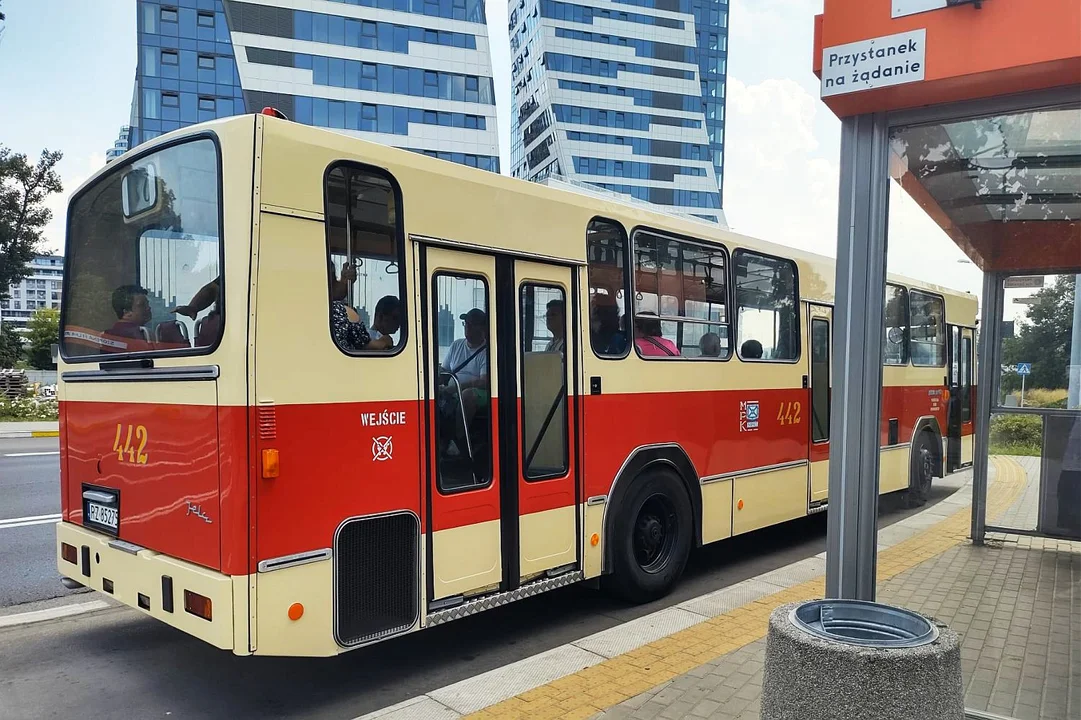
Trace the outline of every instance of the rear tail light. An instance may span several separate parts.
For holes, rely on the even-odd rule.
[[[280,473],[279,464],[279,453],[277,449],[264,449],[262,452],[262,478],[267,479],[278,478]]]
[[[185,611],[191,614],[209,621],[212,621],[212,604],[211,599],[188,590],[184,590],[184,601]]]
[[[66,543],[61,543],[61,555],[62,559],[72,564],[78,564],[78,552],[76,547]]]

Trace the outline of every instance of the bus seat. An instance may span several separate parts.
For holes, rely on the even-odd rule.
[[[159,322],[155,328],[155,338],[158,343],[166,344],[176,346],[190,347],[190,342],[186,326],[175,320]]]

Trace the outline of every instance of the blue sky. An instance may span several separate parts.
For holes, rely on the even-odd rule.
[[[59,251],[63,235],[61,217],[68,193],[104,163],[104,153],[116,139],[120,126],[128,122],[136,59],[134,2],[130,0],[4,0],[1,6],[7,18],[0,42],[0,143],[35,158],[44,148],[65,152],[59,168],[65,187],[64,196],[53,199],[54,220],[47,232],[50,248]]]
[[[822,10],[822,0],[730,0],[729,83],[727,97],[724,207],[732,230],[827,255],[835,255],[840,124],[819,99],[819,82],[811,71],[813,16]],[[67,195],[104,163],[104,151],[113,144],[120,126],[128,121],[136,57],[135,0],[4,0],[1,6],[8,17],[0,45],[0,143],[35,157],[45,146],[66,153],[60,168],[66,192],[49,202],[56,216],[45,233],[49,248],[60,251],[63,240],[63,213]],[[889,270],[978,293],[981,275],[973,266],[957,262],[964,257],[908,197],[897,193],[891,197]],[[500,118],[500,138],[506,169],[509,134],[509,51],[506,33],[506,4],[495,0],[487,6]]]

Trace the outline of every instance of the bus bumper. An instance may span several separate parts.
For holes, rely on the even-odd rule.
[[[71,523],[57,523],[57,566],[61,576],[105,594],[126,605],[219,648],[249,655],[246,623],[235,623],[234,607],[245,608],[241,615],[246,615],[247,578],[234,578],[143,548],[126,543]],[[186,591],[210,599],[211,620],[207,620],[186,610]],[[75,547],[75,563],[65,560],[62,553],[62,543]],[[244,603],[234,603],[234,593],[243,593]],[[236,637],[233,628],[243,628],[245,638]]]

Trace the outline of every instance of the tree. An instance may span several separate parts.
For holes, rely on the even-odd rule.
[[[1072,331],[1075,275],[1059,275],[1053,284],[1043,288],[1035,293],[1027,314],[1028,322],[1022,326],[1016,337],[1003,339],[1001,360],[1004,365],[1013,366],[1020,362],[1032,362],[1031,373],[1026,380],[1026,388],[1062,389],[1067,387]],[[1012,372],[1002,375],[1001,383],[1003,391],[1010,392],[1020,388],[1020,377]]]
[[[22,356],[23,339],[20,334],[15,331],[10,323],[0,324],[0,368],[14,368]]]
[[[26,350],[27,358],[31,367],[41,370],[53,369],[52,354],[52,345],[59,343],[59,310],[52,308],[40,308],[34,312],[27,324],[27,336],[28,344]]]
[[[42,229],[51,219],[53,213],[43,204],[50,194],[62,192],[62,184],[55,167],[62,157],[62,152],[44,150],[35,166],[31,165],[24,154],[14,153],[9,149],[0,145],[0,299],[7,299],[9,285],[20,281],[29,274],[28,264],[39,250]]]

